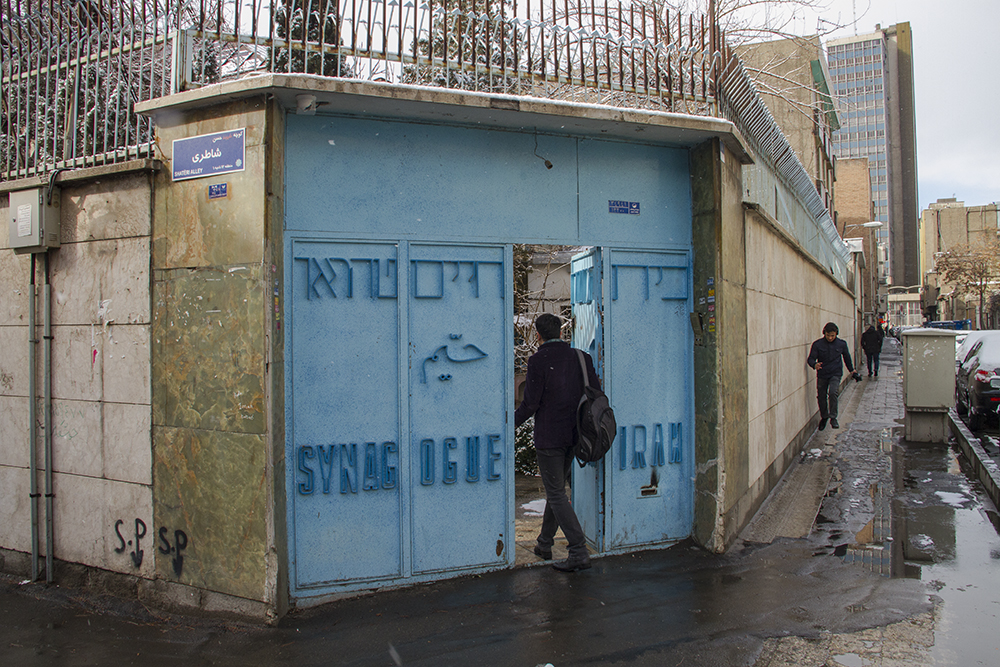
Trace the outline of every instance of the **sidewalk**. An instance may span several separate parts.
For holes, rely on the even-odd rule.
[[[863,484],[864,470],[874,473],[884,468],[888,463],[882,452],[864,445],[882,442],[891,437],[891,429],[901,426],[904,415],[901,375],[901,351],[898,341],[886,338],[879,377],[864,378],[860,383],[850,381],[844,386],[840,398],[840,430],[829,427],[822,431],[817,430],[803,447],[800,458],[791,465],[756,515],[740,535],[744,542],[769,543],[778,538],[804,538],[809,536],[820,512],[822,502],[829,492],[832,477],[835,489],[842,483],[845,471],[857,476],[848,483]],[[843,449],[848,441],[862,443],[848,450]]]
[[[947,513],[951,493],[934,473],[906,469],[912,459],[947,450],[942,444],[903,443],[904,407],[901,344],[888,338],[882,354],[880,375],[846,387],[841,397],[841,431],[816,432],[804,449],[803,457],[793,465],[744,534],[744,539],[762,537],[761,525],[767,525],[789,505],[801,504],[816,508],[815,523],[801,534],[817,545],[817,552],[839,556],[847,564],[886,578],[932,578],[936,563],[949,563],[949,558],[924,559],[919,552],[929,538],[926,525],[921,525],[918,512]],[[954,625],[962,625],[954,615],[968,612],[950,601],[951,607],[942,602],[947,583],[933,579],[932,586],[940,595],[929,595],[933,607],[908,618],[849,633],[823,632],[813,638],[793,636],[766,640],[754,667],[779,667],[877,665],[881,667],[919,667],[942,664],[986,664],[965,659]],[[960,447],[980,477],[996,477],[997,466],[952,412],[952,426]],[[801,480],[814,478],[827,469],[828,485],[822,498],[810,495]],[[917,484],[925,495],[909,499],[906,490]],[[952,533],[949,547],[961,551],[961,538]],[[991,539],[988,523],[984,539]]]

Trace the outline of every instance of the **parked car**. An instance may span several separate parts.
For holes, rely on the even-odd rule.
[[[977,331],[964,332],[956,336],[956,377],[959,368],[973,345],[985,335],[999,332],[992,330],[975,330]]]
[[[981,428],[987,419],[995,419],[1000,405],[1000,331],[985,331],[971,346],[958,369],[956,379],[956,408],[960,415],[967,414],[969,427],[974,430]]]

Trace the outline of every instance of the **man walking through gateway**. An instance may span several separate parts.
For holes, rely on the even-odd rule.
[[[844,363],[853,376],[854,369],[846,342],[838,337],[839,329],[835,323],[829,321],[823,328],[823,337],[813,342],[807,361],[808,365],[817,371],[817,395],[820,414],[819,431],[824,430],[828,421],[833,429],[839,428],[838,415],[838,403],[840,384]]]
[[[540,345],[538,351],[529,358],[523,400],[515,413],[515,426],[519,426],[534,414],[534,442],[539,470],[546,493],[546,502],[541,529],[533,553],[546,560],[551,560],[556,529],[561,528],[568,542],[568,559],[552,566],[559,571],[572,572],[591,568],[583,530],[566,493],[565,487],[570,474],[576,440],[576,410],[585,389],[577,351],[560,338],[561,322],[557,316],[545,312],[536,319],[535,326]],[[601,388],[591,357],[583,352],[591,387]]]

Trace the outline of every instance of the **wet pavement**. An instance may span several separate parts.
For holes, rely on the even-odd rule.
[[[740,540],[728,553],[714,556],[686,542],[664,550],[593,559],[593,569],[567,576],[540,564],[348,600],[290,614],[275,629],[163,614],[133,602],[0,578],[0,658],[11,665],[176,665],[476,665],[728,665],[785,666],[1000,665],[1000,536],[1000,518],[951,445],[903,442],[899,350],[890,344],[883,356],[882,377],[849,386],[842,398],[842,429],[816,433],[789,474],[809,466],[826,466],[816,483],[797,486],[785,498],[813,508],[795,515],[804,535]],[[780,512],[781,505],[768,502],[761,514]]]

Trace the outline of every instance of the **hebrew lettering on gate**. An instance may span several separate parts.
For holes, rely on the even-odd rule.
[[[412,276],[412,294],[414,299],[444,299],[447,283],[460,284],[459,280],[464,266],[469,268],[469,275],[465,282],[470,287],[470,295],[478,299],[480,295],[480,267],[490,265],[501,267],[501,277],[503,262],[491,261],[467,260],[440,260],[419,259],[410,261],[413,267]],[[503,298],[504,289],[500,282],[500,297]]]
[[[681,266],[673,266],[634,264],[613,264],[611,268],[611,300],[619,300],[619,282],[620,272],[631,271],[641,271],[641,299],[648,301],[653,291],[663,300],[688,299],[687,276],[687,268],[686,263]]]
[[[297,256],[294,260],[306,263],[306,296],[308,300],[327,297],[335,299],[355,299],[355,277],[362,283],[356,298],[383,299],[395,299],[397,295],[396,260],[383,258],[348,258]]]

